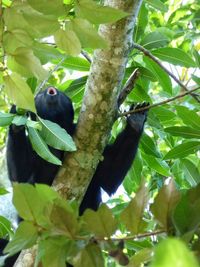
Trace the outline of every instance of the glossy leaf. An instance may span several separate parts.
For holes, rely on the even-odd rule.
[[[66,59],[61,65],[62,66],[65,68],[73,70],[82,71],[89,71],[90,67],[90,63],[84,59],[79,57],[70,57]]]
[[[146,65],[146,67],[150,69],[157,78],[157,79],[164,90],[165,91],[171,95],[172,91],[172,85],[171,81],[169,77],[166,73],[158,64],[151,60],[146,57],[145,59],[144,57],[144,61]]]
[[[47,161],[56,165],[62,165],[62,163],[58,158],[53,155],[44,141],[37,130],[31,127],[29,127],[28,130],[29,137],[31,144],[33,148],[40,157]]]
[[[2,127],[7,126],[11,124],[13,119],[15,116],[14,114],[8,113],[4,113],[0,112],[0,127]]]
[[[153,51],[152,50],[152,54],[162,60],[170,63],[174,65],[177,65],[185,67],[196,67],[196,65],[192,58],[186,53],[182,50],[178,48],[163,47],[165,48],[160,48]]]
[[[153,138],[150,138],[147,134],[143,133],[140,143],[142,149],[145,153],[159,158],[160,157],[160,153],[157,150],[156,146],[154,142],[155,141],[151,139]]]
[[[199,140],[200,136],[200,129],[195,129],[190,127],[184,126],[179,126],[181,127],[175,126],[173,127],[172,127],[165,128],[165,131],[169,133],[173,136],[179,136],[185,138],[198,138]]]
[[[188,108],[184,106],[176,106],[176,110],[179,117],[182,119],[183,123],[194,128],[195,129],[200,129],[200,117],[195,110],[191,110]]]
[[[152,32],[143,37],[143,39],[142,39],[140,44],[146,48],[146,49],[150,49],[162,47],[167,45],[169,41],[169,38],[163,34],[157,31],[153,32]]]
[[[152,156],[146,154],[146,155],[143,156],[144,159],[149,167],[149,168],[154,170],[158,173],[164,176],[170,176],[169,166],[168,166],[166,162],[159,158],[156,158]]]
[[[41,133],[40,131],[41,136],[46,143],[51,146],[57,149],[65,151],[75,151],[76,149],[75,143],[74,142],[72,138],[67,132],[66,130],[62,128],[57,124],[48,120],[46,120],[39,118],[40,123],[41,121],[42,128]]]
[[[164,3],[159,0],[145,0],[146,3],[154,8],[163,12],[166,12],[168,10],[167,6],[163,4]]]
[[[172,148],[164,157],[165,161],[166,159],[179,158],[183,158],[187,156],[188,155],[193,154],[200,149],[200,142],[196,141],[188,141],[176,146],[177,147]]]
[[[199,182],[200,184],[200,173],[198,169],[194,164],[193,162],[187,159],[182,159],[181,162],[183,165],[183,170],[185,174],[186,179],[187,179],[192,186],[196,186]]]

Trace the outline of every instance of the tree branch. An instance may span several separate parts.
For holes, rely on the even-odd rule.
[[[198,88],[195,88],[191,90],[184,93],[182,93],[176,96],[162,101],[145,107],[133,110],[131,110],[127,112],[119,113],[119,117],[127,116],[127,115],[141,111],[148,110],[155,107],[171,102],[175,100],[183,97],[187,95],[191,95],[192,93],[193,92],[200,89],[200,87],[196,87]]]
[[[86,51],[82,50],[81,53],[89,63],[92,63],[92,60]]]
[[[175,75],[173,74],[164,66],[163,65],[157,58],[150,53],[150,51],[149,51],[140,45],[138,44],[133,43],[133,48],[135,48],[140,51],[145,55],[151,59],[161,67],[175,82],[186,91],[188,92],[188,88],[178,79],[177,79]],[[191,94],[194,99],[198,102],[200,103],[200,102],[199,98],[195,95]]]
[[[135,69],[133,73],[130,76],[121,92],[118,98],[118,107],[123,103],[127,96],[134,88],[134,85],[136,81],[140,74],[138,70],[139,69]]]

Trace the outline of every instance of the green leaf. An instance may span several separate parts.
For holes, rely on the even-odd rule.
[[[170,176],[170,169],[167,163],[161,159],[160,158],[156,158],[152,156],[145,154],[144,153],[143,157],[149,167],[149,168],[154,170],[158,173],[164,176]]]
[[[164,240],[159,244],[157,246],[155,250],[155,255],[153,261],[150,266],[151,267],[167,267],[171,266],[178,267],[178,266],[185,267],[199,267],[197,260],[192,252],[188,249],[183,241],[177,239],[171,238],[167,238],[169,239]]]
[[[95,49],[100,48],[106,48],[108,47],[106,41],[99,35],[98,34],[94,27],[88,21],[84,19],[74,18],[76,19],[71,20],[71,21],[70,25],[78,37],[82,45],[82,47],[86,47]]]
[[[172,85],[171,81],[169,77],[166,73],[158,64],[154,62],[150,59],[146,57],[144,57],[144,61],[146,65],[146,67],[150,69],[157,78],[157,79],[164,90],[165,91],[171,95],[172,93]]]
[[[167,6],[163,4],[160,0],[145,0],[146,3],[156,9],[161,11],[162,12],[167,12],[168,10]]]
[[[198,169],[190,160],[186,159],[182,159],[181,162],[183,165],[183,170],[185,174],[186,179],[187,179],[191,186],[195,186],[200,183],[200,173]]]
[[[73,260],[73,264],[77,267],[104,267],[104,259],[101,250],[99,246],[95,244],[89,244],[82,250],[79,253]]]
[[[200,55],[197,50],[194,49],[193,51],[193,55],[195,59],[196,65],[196,66],[200,67]]]
[[[16,115],[13,120],[12,123],[13,124],[18,125],[16,126],[21,126],[26,124],[27,120],[27,117],[26,116],[22,116]]]
[[[181,127],[175,126],[173,127],[169,127],[164,129],[165,131],[169,133],[173,136],[179,136],[185,138],[200,138],[200,129],[195,129],[190,127],[184,126],[179,126]]]
[[[73,239],[78,230],[78,223],[76,215],[74,211],[70,206],[65,203],[58,201],[53,201],[55,202],[52,209],[50,216],[50,220],[52,225],[53,223],[52,231],[55,234],[63,235],[70,239]]]
[[[59,52],[58,49],[49,45],[39,43],[35,43],[34,47],[32,47],[34,54],[41,62],[41,64],[45,64],[49,62],[54,62],[58,64],[64,56],[65,58],[66,56]]]
[[[9,191],[7,191],[4,187],[0,186],[0,195],[4,195],[9,193]]]
[[[13,54],[12,56],[16,62],[24,68],[28,68],[26,69],[34,76],[38,79],[41,80],[45,79],[47,75],[47,71],[44,69],[43,68],[39,60],[34,56],[33,51],[28,48],[17,48]]]
[[[134,41],[137,42],[138,42],[138,40],[142,37],[143,37],[146,26],[147,28],[148,20],[148,12],[149,10],[147,8],[145,3],[143,2],[140,8],[137,18],[137,24],[135,26]]]
[[[47,16],[37,12],[32,12],[26,13],[24,11],[23,16],[25,20],[29,25],[29,31],[30,35],[35,36],[33,37],[39,38],[46,37],[54,34],[60,27],[59,22],[58,24],[57,18],[51,16]]]
[[[152,52],[153,55],[164,61],[168,62],[172,64],[181,66],[186,67],[196,67],[196,64],[190,56],[182,50],[178,48],[174,48],[164,47],[165,48],[160,48],[153,51]]]
[[[31,127],[40,131],[42,130],[42,126],[40,122],[36,121],[33,121],[29,119],[26,121],[26,125],[27,127]]]
[[[113,7],[104,6],[100,5],[94,1],[90,0],[81,0],[76,2],[75,11],[77,16],[85,19],[89,21],[94,24],[101,24],[108,23],[112,23],[125,17],[129,14],[121,10],[112,8]]]
[[[48,238],[39,242],[39,246],[38,253],[37,257],[42,260],[42,266],[45,267],[65,267],[66,265],[66,255],[69,248],[68,247],[68,243],[69,243],[67,239],[63,237],[48,237]]]
[[[72,98],[82,90],[84,90],[84,89],[88,76],[83,76],[83,77],[76,79],[71,82],[69,86],[66,87],[65,84],[59,86],[59,90],[60,89],[66,92],[69,97]]]
[[[188,141],[176,146],[176,147],[170,150],[164,157],[165,161],[167,159],[183,158],[191,154],[193,154],[200,149],[200,142],[196,141]]]
[[[13,119],[15,116],[15,114],[8,113],[4,113],[0,112],[0,127],[2,127],[7,126],[11,124]]]
[[[109,237],[116,231],[117,227],[117,223],[110,209],[104,204],[103,203],[97,211],[95,211],[88,209],[84,212],[83,219],[84,221],[87,225],[87,229],[91,232],[100,237]]]
[[[140,143],[140,145],[143,151],[147,154],[154,156],[158,158],[161,157],[160,153],[158,152],[155,144],[153,138],[151,138],[145,133],[143,133]]]
[[[32,247],[36,242],[38,237],[38,231],[35,225],[31,222],[22,221],[19,225],[13,239],[10,241],[4,250],[4,252],[8,253],[11,255],[12,255],[24,249]]]
[[[155,48],[166,46],[169,42],[169,38],[163,34],[157,31],[149,33],[145,36],[144,36],[140,43],[143,46],[147,49],[149,50]]]
[[[5,51],[9,54],[15,53],[14,52],[15,50],[20,47],[28,47],[32,46],[33,42],[33,40],[27,33],[27,32],[21,29],[13,29],[12,31],[6,32],[4,33],[3,40],[3,44]]]
[[[121,221],[125,224],[127,228],[131,233],[132,234],[136,234],[141,233],[144,229],[144,222],[142,218],[143,216],[144,211],[147,205],[148,199],[148,192],[147,188],[143,182],[135,196],[121,214],[120,217]]]
[[[192,75],[192,80],[195,81],[195,82],[198,86],[200,83],[200,77],[197,76],[192,74],[191,77]]]
[[[200,223],[200,184],[197,185],[197,186],[190,189],[185,192],[182,196],[174,211],[173,218],[173,222],[179,236],[180,234],[182,235],[187,233],[191,231],[194,231],[199,227]]]
[[[55,0],[51,1],[47,0],[28,0],[29,5],[33,8],[41,13],[45,14],[46,15],[52,15],[57,17],[58,16],[62,16],[67,15],[65,7],[67,7],[68,6],[64,5],[62,0]]]
[[[12,225],[10,221],[6,218],[2,216],[0,216],[0,238],[4,238],[9,234],[13,234],[12,229]]]
[[[11,75],[4,76],[5,88],[6,92],[8,96],[14,104],[16,104],[17,107],[29,110],[35,112],[36,112],[34,101],[34,97],[30,88],[24,80],[16,73],[12,73]]]
[[[35,129],[31,127],[28,127],[28,132],[30,140],[31,143],[33,148],[39,156],[47,161],[56,165],[62,165],[62,162],[56,157],[51,153],[48,147],[42,138],[39,134],[39,132]]]
[[[172,223],[171,220],[172,213],[178,202],[180,198],[180,194],[176,189],[174,181],[171,179],[169,183],[169,184],[164,185],[160,190],[154,201],[154,202],[151,206],[151,211],[153,214],[155,218],[163,228],[167,231],[170,229]]]
[[[165,107],[156,107],[150,111],[152,112],[158,117],[161,122],[172,121],[174,121],[176,117],[176,114],[168,109],[171,108],[167,105],[163,106]]]
[[[147,263],[151,261],[153,256],[153,249],[149,248],[143,248],[138,251],[131,257],[128,267],[140,267],[144,265],[144,263]]]
[[[57,149],[65,151],[76,151],[76,146],[72,138],[67,132],[67,131],[59,126],[59,125],[48,120],[45,120],[38,117],[42,125],[42,131],[40,132],[41,136],[46,143],[51,146]]]
[[[68,30],[64,30],[60,29],[54,34],[54,38],[57,45],[60,49],[66,52],[66,54],[73,56],[76,56],[80,54],[81,50],[81,45],[79,40],[77,36],[74,31]]]
[[[70,57],[68,58],[60,65],[67,69],[75,70],[80,71],[89,71],[90,67],[90,63],[86,60],[82,58],[78,57]],[[56,62],[58,63],[57,60]]]
[[[37,215],[38,215],[37,208],[41,207],[40,206],[40,202],[38,198],[37,193],[33,185],[27,184],[19,184],[15,183],[13,187],[13,203],[15,206],[21,218],[31,221],[36,221]]]
[[[176,110],[178,115],[182,120],[185,125],[190,126],[195,129],[200,129],[200,116],[193,110],[191,110],[184,106],[176,106]]]

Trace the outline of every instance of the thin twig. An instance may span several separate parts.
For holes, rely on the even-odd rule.
[[[139,70],[137,69],[139,68],[135,69],[128,79],[124,86],[124,87],[120,93],[119,97],[118,98],[118,107],[123,103],[127,96],[134,88],[135,81],[136,81],[140,74]]]
[[[130,240],[141,239],[147,237],[153,236],[165,233],[167,232],[164,230],[156,230],[158,231],[150,232],[145,233],[132,236],[128,236],[123,238],[111,238],[112,241],[116,241],[125,240],[123,241]]]
[[[90,57],[87,52],[82,50],[81,53],[86,59],[89,63],[92,63],[92,59]]]
[[[143,53],[151,59],[161,67],[175,82],[186,91],[188,92],[189,90],[180,80],[176,78],[176,76],[169,71],[165,66],[163,66],[161,62],[146,49],[140,45],[138,44],[133,44],[133,48],[135,48],[142,52]],[[200,101],[198,97],[194,95],[192,95],[193,99],[194,97],[196,101],[200,103]]]
[[[161,230],[157,230],[153,232],[148,232],[136,235],[130,236],[121,237],[117,238],[116,236],[116,238],[110,237],[94,237],[95,240],[98,241],[110,242],[111,241],[115,242],[116,241],[123,241],[121,240],[125,241],[130,240],[141,239],[147,237],[153,236],[161,234],[166,233],[166,232],[167,231],[159,229]],[[76,236],[75,239],[75,240],[79,241],[77,240],[88,240],[88,237],[80,236]]]
[[[53,73],[57,70],[67,57],[66,54],[59,62],[49,73],[47,78],[43,81],[42,81],[36,90],[36,94],[38,94],[40,92],[47,82],[51,77]]]
[[[148,110],[155,107],[171,102],[175,100],[183,97],[187,95],[191,95],[191,93],[195,91],[200,89],[200,87],[196,87],[198,88],[195,88],[191,90],[184,93],[182,93],[176,96],[165,100],[148,106],[146,106],[142,108],[137,109],[128,111],[128,112],[121,113],[120,112],[118,116],[120,117],[129,115],[130,114],[146,110]]]

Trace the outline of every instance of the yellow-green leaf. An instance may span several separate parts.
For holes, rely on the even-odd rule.
[[[36,78],[40,80],[44,80],[45,79],[47,75],[47,71],[43,69],[43,68],[38,58],[36,57],[31,49],[23,47],[16,49],[14,54],[13,55],[14,60],[19,64],[25,68],[27,68]]]
[[[75,11],[78,17],[84,18],[91,22],[91,23],[96,24],[112,23],[125,17],[129,14],[121,10],[112,8],[113,7],[104,6],[100,5],[94,1],[88,0],[81,0],[76,2]]]
[[[59,48],[66,52],[66,54],[73,56],[76,56],[80,54],[81,50],[81,45],[79,40],[77,36],[74,31],[68,30],[64,30],[60,29],[54,34],[54,38],[56,43]]]
[[[34,100],[34,96],[33,95],[31,89],[23,79],[17,73],[13,73],[10,75],[8,75],[4,77],[5,86],[6,92],[8,96],[14,104],[19,107],[25,109],[35,112],[36,112]]]
[[[107,44],[105,40],[99,35],[95,29],[92,24],[91,24],[86,20],[77,18],[70,21],[69,27],[71,27],[78,37],[83,47],[94,48],[92,49],[103,48],[107,48]]]

